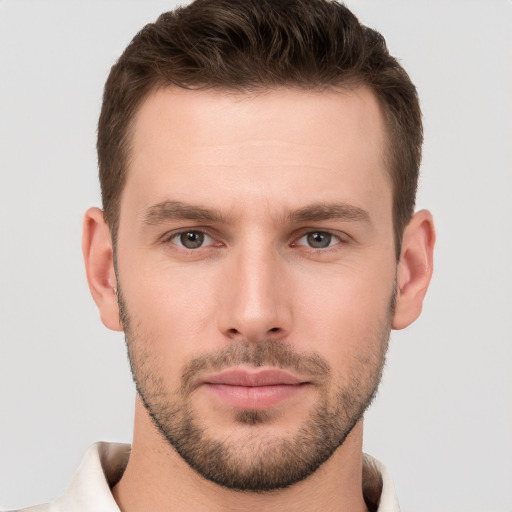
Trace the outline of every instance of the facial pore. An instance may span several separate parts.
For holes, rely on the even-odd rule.
[[[394,293],[391,299],[388,316],[373,334],[372,340],[361,340],[361,349],[352,362],[347,387],[335,383],[333,369],[324,358],[315,353],[300,353],[284,342],[270,339],[257,343],[236,341],[218,350],[192,358],[182,369],[179,389],[172,391],[165,389],[162,378],[155,370],[158,366],[158,354],[140,350],[140,337],[145,335],[133,322],[127,310],[118,281],[118,301],[125,333],[131,369],[137,390],[154,424],[165,439],[194,470],[208,480],[232,490],[262,492],[286,488],[310,476],[340,447],[375,397],[383,370],[390,332],[390,321],[394,307]],[[240,426],[251,427],[242,444],[229,438],[219,438],[210,433],[209,426],[194,410],[192,402],[200,377],[210,372],[241,365],[252,367],[274,367],[314,377],[319,384],[318,399],[307,420],[299,427],[294,435],[269,437],[257,429],[258,425],[271,424],[276,413],[271,410],[237,410],[233,421]],[[377,350],[370,352],[364,347],[372,347]]]

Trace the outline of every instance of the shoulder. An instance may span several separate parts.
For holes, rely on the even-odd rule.
[[[125,444],[99,442],[91,446],[85,455],[80,466],[65,491],[49,503],[4,512],[120,512],[110,490],[120,478],[126,466],[130,452],[130,446]]]
[[[4,512],[50,512],[51,510],[51,504],[47,503],[48,504],[44,504],[32,506],[26,508],[13,510]]]

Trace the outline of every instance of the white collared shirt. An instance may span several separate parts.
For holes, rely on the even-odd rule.
[[[121,512],[111,492],[111,487],[118,482],[126,466],[130,453],[130,444],[98,442],[91,446],[87,452],[80,466],[64,493],[48,504],[39,505],[23,509],[23,512]],[[373,466],[382,477],[382,489],[377,512],[400,512],[392,480],[384,466],[375,459],[365,454],[363,464],[367,466]]]

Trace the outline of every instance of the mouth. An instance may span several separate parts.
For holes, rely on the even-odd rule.
[[[238,409],[251,410],[264,410],[276,406],[282,402],[295,396],[309,386],[311,382],[293,375],[283,370],[271,368],[263,369],[256,369],[234,368],[209,376],[202,380],[201,384],[218,399],[227,405]]]

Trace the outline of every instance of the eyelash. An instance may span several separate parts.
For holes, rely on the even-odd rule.
[[[216,238],[203,229],[187,229],[176,232],[171,233],[163,237],[162,240],[163,244],[171,243],[185,250],[191,251],[195,251],[205,247],[202,245],[196,248],[185,247],[182,243],[178,243],[173,240],[179,240],[183,235],[192,234],[197,234],[201,235],[206,238],[207,237],[214,242]],[[222,244],[218,243],[217,245],[219,246]]]
[[[320,230],[312,230],[303,233],[291,246],[302,246],[315,251],[325,251],[335,246],[342,244],[346,242],[340,234],[336,234],[330,231]],[[322,237],[327,237],[327,245],[324,247],[314,247],[310,244],[315,241],[308,238],[312,237],[316,235]],[[303,244],[300,243],[304,238],[307,242]]]
[[[292,247],[304,247],[312,251],[320,251],[325,252],[335,246],[348,243],[348,235],[342,234],[337,234],[327,230],[312,230],[302,231],[299,237],[296,237],[290,245]],[[173,240],[179,240],[183,235],[192,234],[200,235],[204,238],[208,238],[213,242],[215,242],[215,236],[213,236],[203,229],[189,229],[171,233],[161,239],[164,244],[171,243],[179,247],[184,250],[193,252],[200,249],[204,249],[211,246],[215,246],[219,247],[223,245],[222,243],[208,243],[207,245],[203,245],[203,241],[201,241],[201,245],[192,248],[184,246],[186,245]],[[301,244],[299,241],[313,235],[320,235],[329,237],[328,245],[324,247],[313,247],[307,243]],[[335,243],[331,243],[334,239]]]

